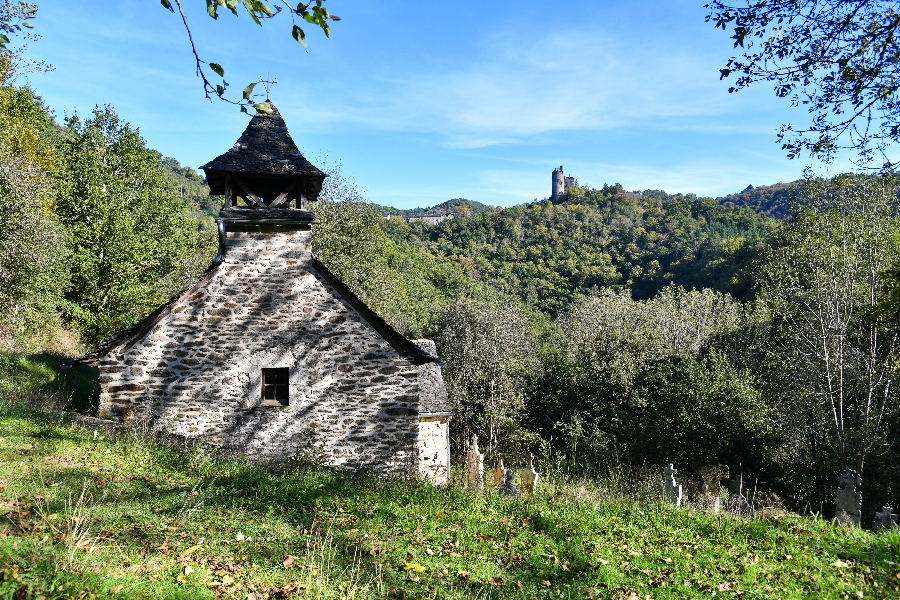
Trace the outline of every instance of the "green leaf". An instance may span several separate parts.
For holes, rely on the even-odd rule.
[[[253,105],[257,112],[267,114],[272,114],[273,112],[272,108],[270,103],[268,101],[259,103]]]
[[[219,97],[222,97],[225,91],[225,88],[221,85],[217,85],[216,88],[216,92]]]
[[[217,12],[217,3],[213,0],[207,0],[207,11],[210,16],[215,19],[218,17]]]
[[[243,98],[247,100],[249,100],[255,87],[256,83],[250,83],[243,91]]]
[[[170,1],[171,0],[160,0],[163,7],[164,7],[168,9],[172,12],[174,12],[174,9]]]
[[[4,47],[10,40],[9,39],[6,35],[2,34],[0,34],[0,48]]]
[[[220,64],[216,63],[209,63],[210,68],[220,76],[224,77],[224,70]]]
[[[242,113],[249,114],[247,109],[245,105],[241,105],[240,108],[240,110]]]
[[[306,49],[307,45],[305,34],[301,28],[295,24],[292,29],[292,37]]]

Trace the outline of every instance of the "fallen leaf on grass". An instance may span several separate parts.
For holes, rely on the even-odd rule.
[[[295,558],[289,555],[284,558],[283,563],[284,568],[290,568],[294,565]]]
[[[602,565],[607,565],[611,563],[609,561],[599,557],[598,556],[597,561]]]
[[[238,532],[235,537],[235,540],[239,542],[245,540],[245,537],[243,533],[242,532]]]
[[[718,584],[717,589],[720,592],[731,591],[731,587],[729,583],[725,582]]]
[[[551,586],[551,582],[548,580],[542,580],[541,582],[543,586],[549,587]]]
[[[667,557],[663,559],[663,562],[667,564],[671,564],[672,563],[672,559],[668,557]]]
[[[116,594],[122,590],[124,586],[122,585],[118,585],[113,587],[109,589],[110,594]]]
[[[491,584],[492,585],[501,585],[503,584],[503,580],[502,578],[498,576],[499,577],[492,577],[488,578],[487,583]]]
[[[404,569],[408,571],[413,571],[417,573],[421,573],[426,571],[426,567],[422,565],[415,563],[404,563]]]
[[[470,575],[468,571],[463,570],[459,570],[457,574],[457,575],[463,579],[468,579]]]
[[[832,566],[840,568],[846,568],[850,567],[850,565],[840,559],[838,559],[833,562],[830,566]]]
[[[202,542],[195,545],[188,548],[180,553],[180,558],[184,559],[201,547]]]
[[[261,593],[257,592],[252,592],[248,595],[246,600],[264,600],[265,596]]]

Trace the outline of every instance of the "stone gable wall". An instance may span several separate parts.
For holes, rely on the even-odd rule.
[[[185,437],[203,436],[207,441],[263,459],[283,459],[306,451],[328,464],[366,463],[396,471],[418,470],[419,455],[420,378],[427,380],[424,392],[429,404],[444,391],[439,368],[433,364],[416,366],[383,339],[311,266],[310,230],[282,230],[228,231],[225,259],[209,277],[176,302],[147,334],[116,348],[100,359],[100,417],[125,419],[150,418],[157,428]],[[261,368],[288,367],[290,374],[290,399],[288,407],[261,406]]]

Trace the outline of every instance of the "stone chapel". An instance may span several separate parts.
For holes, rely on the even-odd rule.
[[[196,438],[264,460],[282,460],[310,450],[329,465],[368,465],[381,470],[418,474],[440,484],[447,481],[449,470],[449,403],[433,341],[407,339],[366,306],[311,252],[311,230],[318,222],[309,205],[318,198],[326,175],[305,159],[293,141],[278,110],[267,101],[266,112],[257,112],[232,149],[203,166],[212,194],[224,195],[226,201],[218,219],[219,253],[201,279],[145,319],[117,335],[78,362],[96,365],[100,373],[100,416],[124,421],[146,417],[156,429],[189,438]]]

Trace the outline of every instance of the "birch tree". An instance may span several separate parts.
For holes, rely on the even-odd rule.
[[[818,462],[827,459],[822,453],[832,452],[839,469],[852,468],[862,474],[869,451],[882,441],[886,422],[897,410],[894,374],[890,358],[897,346],[898,327],[876,310],[885,298],[887,268],[898,257],[895,182],[892,178],[844,174],[832,180],[808,179],[803,188],[796,217],[785,225],[761,274],[761,282],[773,309],[776,324],[781,330],[781,342],[774,355],[790,389],[782,398],[783,423],[794,426],[800,446],[806,449],[807,457]]]

